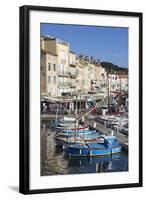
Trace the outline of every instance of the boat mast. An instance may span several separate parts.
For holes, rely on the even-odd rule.
[[[121,94],[121,74],[120,76],[120,96]]]
[[[57,103],[57,107],[56,118],[56,122],[58,118],[58,114],[60,105],[58,104]]]
[[[75,115],[75,137],[74,140],[75,138],[75,142],[76,144],[77,131],[77,94],[75,94],[76,102]]]
[[[108,113],[110,109],[110,104],[109,97],[110,99],[110,94],[109,89],[110,91],[109,84],[109,72],[108,75]]]
[[[108,72],[108,111],[110,111],[110,105],[111,91],[111,82],[112,74],[113,70],[111,68],[110,73],[110,75]]]

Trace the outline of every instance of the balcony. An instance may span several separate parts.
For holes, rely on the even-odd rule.
[[[76,64],[74,63],[70,63],[71,68],[72,67],[76,67]]]
[[[78,75],[78,71],[74,71],[76,72],[69,72],[70,75],[70,79],[71,78],[75,79]]]
[[[97,84],[97,80],[92,79],[91,82],[92,85],[96,85]]]
[[[70,88],[70,82],[59,82],[59,86],[57,87],[62,88]]]
[[[59,71],[58,74],[58,76],[67,77],[71,76],[70,75],[69,72],[65,71]]]
[[[76,88],[76,84],[74,83],[70,83],[70,88]]]

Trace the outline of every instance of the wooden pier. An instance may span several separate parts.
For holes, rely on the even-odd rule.
[[[90,128],[95,129],[99,132],[105,135],[113,135],[117,137],[117,139],[122,146],[123,149],[127,151],[128,151],[128,136],[125,135],[121,133],[116,130],[111,129],[106,127],[102,124],[101,124],[94,120],[91,120],[90,122],[89,120]]]

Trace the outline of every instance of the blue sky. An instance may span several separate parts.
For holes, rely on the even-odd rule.
[[[77,55],[84,54],[82,55],[92,56],[97,59],[100,59],[100,61],[104,61],[111,62],[121,67],[128,67],[128,28],[123,28],[117,27],[119,28],[110,27],[88,26],[73,25],[53,24],[41,24],[41,35],[49,35],[66,41],[70,43],[71,50],[74,51]]]

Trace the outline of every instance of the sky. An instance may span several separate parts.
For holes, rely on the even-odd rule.
[[[43,24],[45,23],[41,24],[41,35],[49,35],[68,42],[70,43],[70,50],[74,52],[78,55],[82,55],[81,54],[89,56],[93,56],[93,57],[102,61],[110,62],[120,67],[124,67],[128,68],[128,28],[112,27],[87,26],[79,25],[75,25],[53,24]]]

